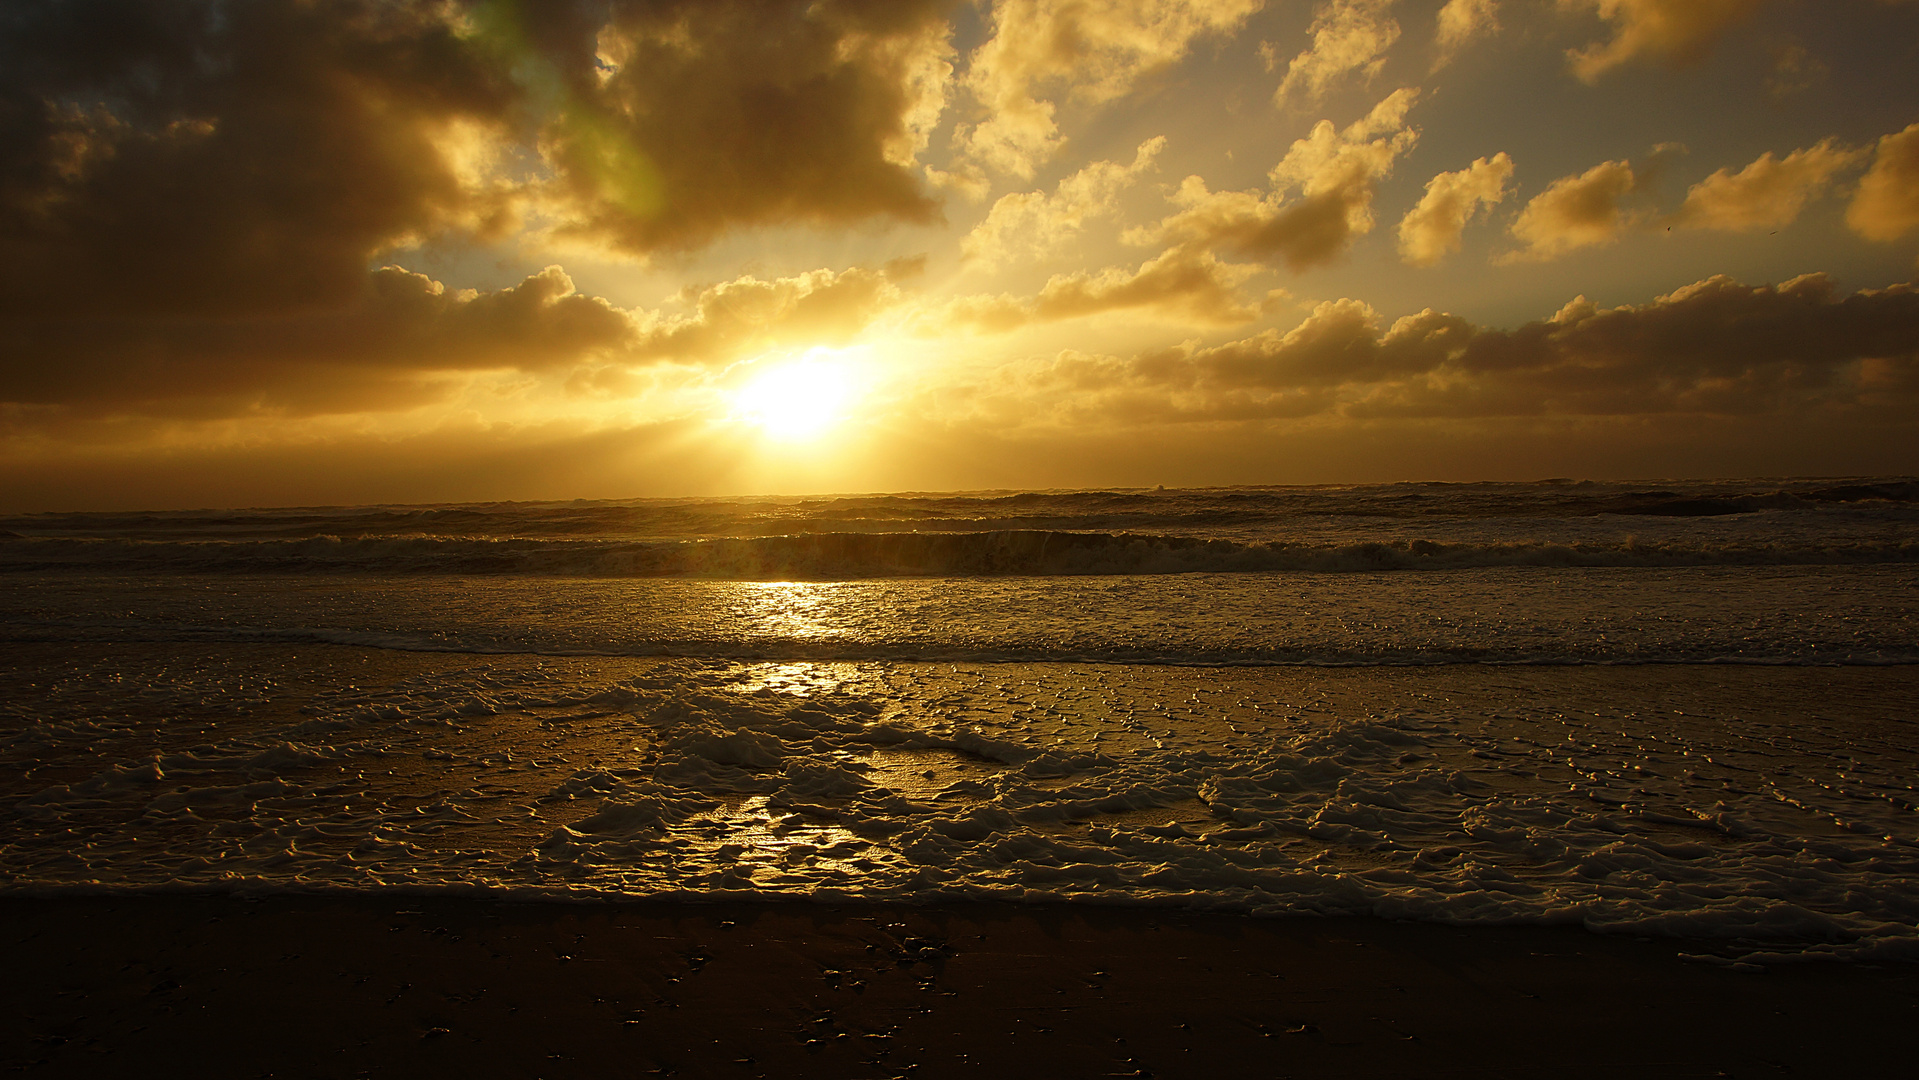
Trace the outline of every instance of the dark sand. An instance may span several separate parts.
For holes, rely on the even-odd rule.
[[[250,900],[147,898],[0,901],[5,960],[0,1068],[29,1077],[152,1075],[219,1077],[1003,1076],[1008,1077],[1803,1077],[1896,1075],[1909,1068],[1919,1022],[1919,966],[1800,964],[1753,974],[1684,959],[1698,944],[1606,938],[1574,929],[1458,929],[1364,919],[1261,920],[1134,909],[960,905],[934,908],[644,904],[576,906],[411,898]]]

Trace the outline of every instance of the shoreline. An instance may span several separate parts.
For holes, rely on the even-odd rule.
[[[1744,972],[1685,958],[1709,942],[1616,938],[1569,927],[1461,928],[1367,918],[1266,919],[1156,909],[1000,904],[535,903],[417,896],[240,898],[154,896],[0,900],[10,971],[1,1003],[0,1068],[29,1077],[80,1077],[179,1068],[210,1076],[963,1076],[989,1074],[1071,1076],[1697,1076],[1834,1075],[1903,1061],[1919,1011],[1919,964],[1805,963]]]

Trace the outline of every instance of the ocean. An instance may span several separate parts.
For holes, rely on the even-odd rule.
[[[995,901],[1150,906],[1274,916],[1356,914],[1457,925],[1574,924],[1599,932],[1702,939],[1736,963],[1919,957],[1919,480],[1854,478],[1007,492],[23,515],[0,519],[0,895],[383,893],[577,900]]]

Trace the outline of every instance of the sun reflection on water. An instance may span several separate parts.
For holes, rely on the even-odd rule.
[[[779,581],[775,582],[741,582],[736,585],[735,611],[752,628],[753,636],[792,641],[817,641],[839,636],[842,631],[830,617],[829,592],[836,585],[829,583]],[[806,665],[785,665],[798,671]]]

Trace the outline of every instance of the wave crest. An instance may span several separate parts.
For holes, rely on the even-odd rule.
[[[568,539],[322,536],[283,540],[181,541],[51,538],[0,538],[0,569],[212,573],[335,573],[707,578],[737,580],[836,580],[879,577],[938,577],[1277,572],[1350,572],[1528,567],[1633,567],[1860,565],[1919,562],[1919,541],[1893,540],[1816,544],[1733,542],[1715,545],[1674,542],[1446,542],[1423,539],[1321,544],[1287,541],[1252,543],[1162,535],[1034,530],[999,530],[963,533],[841,532],[661,542]]]

